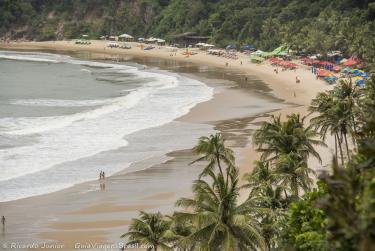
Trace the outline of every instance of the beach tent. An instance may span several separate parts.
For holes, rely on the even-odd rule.
[[[265,52],[261,54],[261,56],[267,58],[267,57],[278,56],[284,56],[288,54],[287,51],[288,53],[288,47],[284,45],[282,46],[281,46],[277,48],[271,52]]]

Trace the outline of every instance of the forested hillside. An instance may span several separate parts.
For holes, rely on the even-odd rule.
[[[366,59],[372,58],[375,50],[375,0],[228,0],[63,0],[59,1],[51,0],[1,0],[0,5],[0,36],[44,40],[74,38],[83,33],[89,33],[93,38],[103,35],[110,35],[122,33],[127,33],[137,36],[159,36],[167,38],[171,35],[181,32],[192,31],[211,36],[211,41],[219,45],[224,45],[230,43],[251,43],[264,50],[271,49],[283,43],[287,43],[296,49],[305,49],[312,52],[324,52],[333,49],[340,49],[349,54],[355,54]]]

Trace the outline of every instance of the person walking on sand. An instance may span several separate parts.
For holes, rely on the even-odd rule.
[[[3,230],[5,229],[5,223],[6,219],[5,221],[5,216],[2,216],[2,220],[1,218]]]
[[[296,76],[296,82],[297,84],[300,83],[300,78],[299,80],[298,76]]]

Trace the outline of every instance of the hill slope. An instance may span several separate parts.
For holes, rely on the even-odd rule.
[[[49,0],[1,0],[0,5],[0,36],[44,40],[74,38],[84,33],[88,33],[93,37],[108,34],[128,33],[137,36],[148,36],[152,35],[167,37],[172,34],[189,31],[195,31],[203,35],[211,35],[212,41],[220,45],[231,43],[251,43],[263,49],[271,49],[285,42],[297,49],[306,49],[312,52],[323,52],[333,49],[340,49],[349,54],[354,54],[367,59],[373,58],[375,49],[375,0],[369,0],[253,0],[65,0],[61,1]]]

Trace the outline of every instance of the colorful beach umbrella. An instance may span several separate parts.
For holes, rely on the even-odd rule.
[[[330,77],[334,75],[330,72],[322,69],[318,69],[317,74],[319,77]]]
[[[346,61],[346,63],[345,61],[343,65],[346,66],[353,66],[358,64],[358,62],[357,61],[353,59],[350,59]]]
[[[348,67],[346,67],[340,71],[343,73],[348,73],[352,71],[352,69]]]
[[[338,72],[343,68],[340,66],[334,66],[333,69],[333,71]]]

